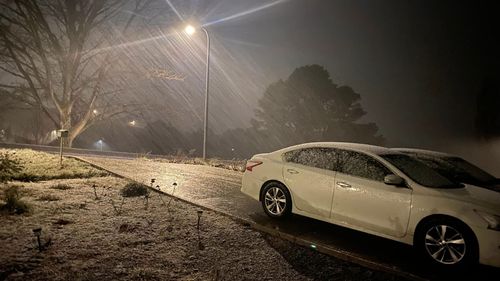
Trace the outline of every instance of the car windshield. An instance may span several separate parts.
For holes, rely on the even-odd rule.
[[[484,185],[492,185],[498,182],[496,178],[485,171],[461,158],[457,157],[446,157],[440,159],[444,162],[443,169],[448,169],[445,171],[451,175],[453,180],[459,181],[464,183]]]
[[[427,187],[440,188],[452,188],[461,187],[460,185],[450,180],[444,176],[435,171],[416,159],[404,154],[382,154],[381,157],[393,165],[404,173],[414,181],[419,184]]]

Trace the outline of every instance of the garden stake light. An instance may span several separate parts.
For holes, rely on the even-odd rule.
[[[40,239],[42,228],[35,228],[37,229],[33,229],[33,232],[37,239],[39,252],[42,252],[42,250],[41,237]]]
[[[201,241],[200,230],[200,223],[201,217],[203,213],[202,209],[197,211],[198,219],[197,224],[198,242],[198,249],[200,250],[204,250],[205,247]]]
[[[160,185],[156,185],[156,188],[158,192],[158,195],[160,199],[162,202],[162,207],[163,205],[164,207],[165,203],[163,199],[163,195],[160,188]]]
[[[150,190],[147,190],[145,195],[144,196],[144,200],[145,208],[147,211],[149,204]]]
[[[95,200],[99,200],[99,198],[97,194],[96,187],[96,186],[94,183],[92,186],[93,190],[94,188]]]
[[[175,190],[177,186],[177,183],[175,182],[171,185],[173,186],[172,189],[171,197],[167,205],[167,209],[169,210],[170,204],[172,202]]]
[[[203,213],[203,212],[202,210],[198,210],[197,213],[198,215],[197,226],[198,232],[200,228],[200,220]]]

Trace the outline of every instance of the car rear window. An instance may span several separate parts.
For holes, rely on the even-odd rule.
[[[286,162],[290,162],[312,167],[329,170],[335,171],[337,166],[337,159],[336,155],[337,153],[335,149],[329,148],[313,147],[315,148],[308,148],[296,150],[291,151],[284,153],[283,158]]]

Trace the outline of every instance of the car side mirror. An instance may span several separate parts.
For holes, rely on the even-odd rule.
[[[393,174],[389,174],[384,177],[384,183],[388,185],[401,186],[405,186],[405,180],[401,177],[397,175]]]

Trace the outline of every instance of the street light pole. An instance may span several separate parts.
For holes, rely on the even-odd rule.
[[[200,28],[205,32],[206,36],[207,45],[206,56],[206,74],[205,95],[205,103],[204,122],[204,126],[203,147],[203,160],[207,159],[206,158],[206,145],[207,139],[208,117],[208,109],[209,87],[209,74],[210,52],[210,39],[208,31],[203,27]]]
[[[207,139],[208,117],[208,109],[209,87],[209,75],[210,53],[210,37],[208,31],[202,26],[198,27],[205,32],[206,36],[206,41],[207,46],[206,53],[206,73],[205,96],[204,119],[204,123],[203,146],[203,160],[207,159],[206,158],[206,147]],[[196,32],[196,28],[191,25],[187,25],[184,30],[186,34],[190,36]]]

